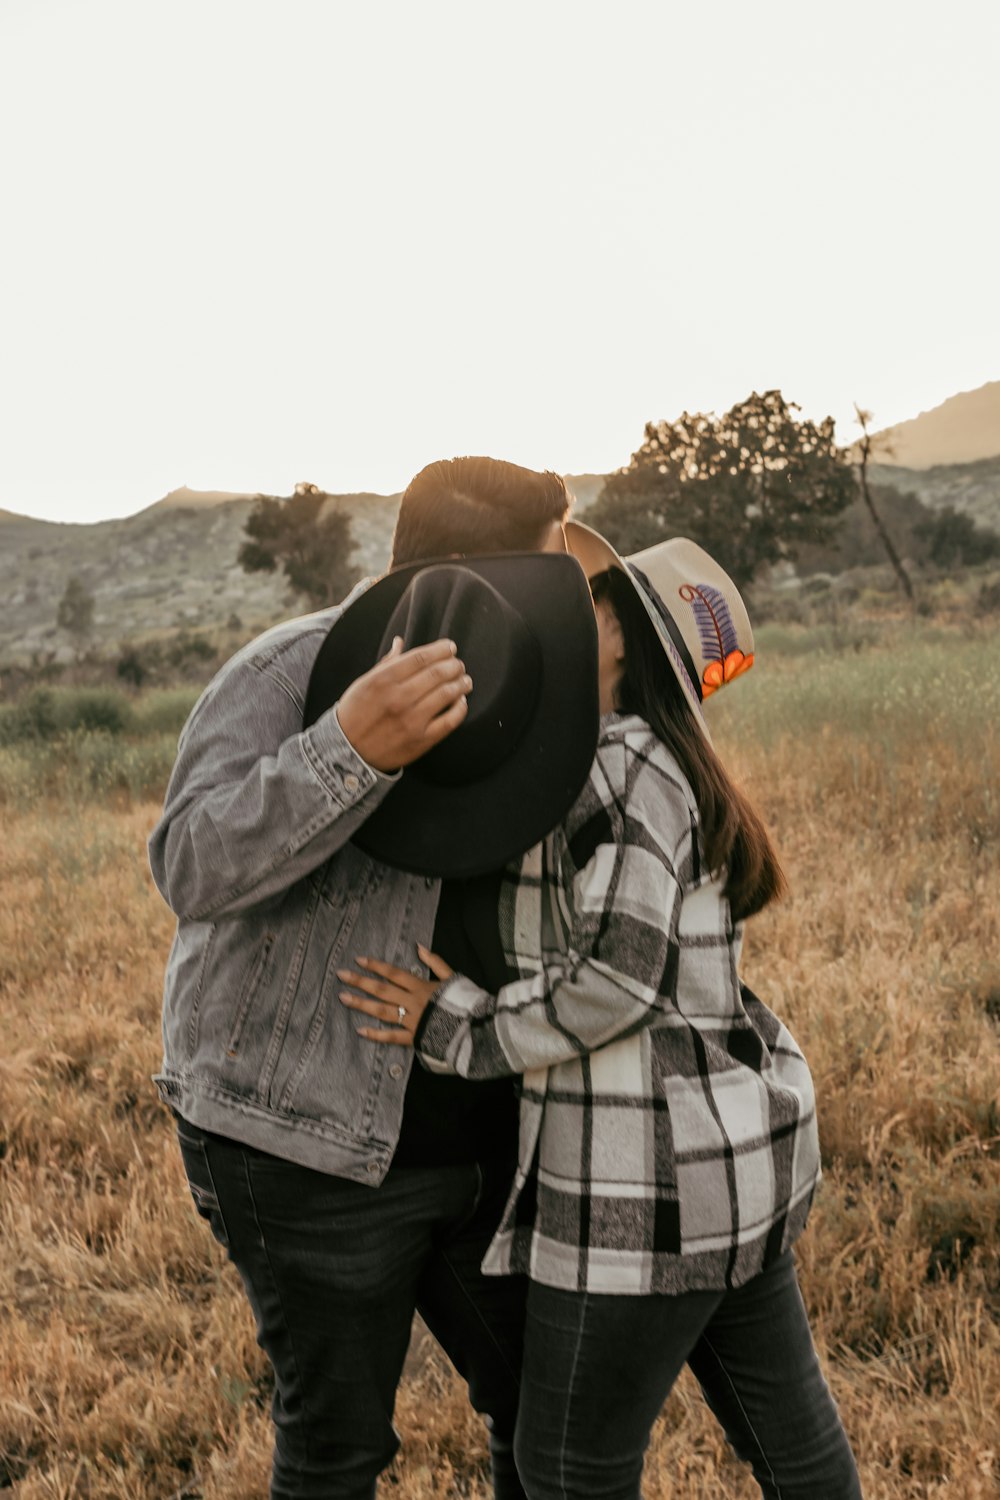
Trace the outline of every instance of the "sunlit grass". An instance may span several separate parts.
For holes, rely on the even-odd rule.
[[[780,653],[763,633],[759,666],[711,706],[717,744],[768,815],[790,876],[790,900],[748,926],[745,976],[786,1019],[806,1049],[818,1085],[825,1178],[798,1260],[821,1354],[857,1450],[868,1500],[988,1500],[1000,1487],[1000,1044],[1000,885],[997,806],[1000,687],[991,640],[954,633]],[[98,735],[0,751],[0,988],[5,1043],[0,1052],[0,1479],[19,1499],[248,1500],[266,1494],[270,1444],[268,1376],[238,1279],[192,1210],[168,1122],[148,1078],[159,1064],[159,996],[171,920],[148,880],[143,845],[171,759],[175,728],[156,712],[148,735]],[[457,1380],[429,1349],[416,1363],[397,1404],[404,1451],[384,1489],[410,1500],[487,1497],[485,1435]],[[668,1403],[649,1452],[645,1493],[652,1500],[748,1500],[757,1490],[727,1452],[696,1390],[686,1379]]]
[[[811,736],[846,732],[895,745],[908,735],[966,742],[995,735],[1000,724],[1000,655],[986,630],[968,637],[958,631],[897,626],[866,637],[859,646],[838,644],[826,628],[763,626],[757,633],[757,660],[754,668],[740,680],[739,691],[722,693],[709,704],[709,719],[722,730],[771,744],[787,733]]]

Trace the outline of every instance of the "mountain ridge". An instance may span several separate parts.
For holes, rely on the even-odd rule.
[[[914,417],[872,434],[872,457],[882,465],[917,470],[971,463],[1000,456],[1000,381],[992,381],[970,391],[960,392]]]
[[[163,632],[213,630],[233,620],[249,631],[303,610],[302,601],[290,592],[283,573],[245,573],[236,560],[247,519],[257,498],[224,491],[196,492],[183,487],[129,516],[88,523],[48,521],[0,511],[0,661],[72,660],[74,646],[56,624],[57,606],[70,576],[77,575],[96,600],[92,640],[102,651]],[[400,495],[367,494],[330,496],[330,503],[349,512],[354,543],[353,560],[363,574],[377,574],[386,567]],[[603,484],[603,475],[568,476],[582,510]]]
[[[95,599],[93,643],[102,653],[121,648],[125,643],[181,630],[214,631],[224,627],[248,635],[304,608],[280,573],[245,573],[236,560],[247,520],[257,497],[224,491],[194,491],[184,485],[130,516],[89,523],[46,521],[3,510],[0,519],[0,662],[71,661],[75,645],[56,624],[57,608],[69,578],[76,574]],[[1000,533],[1000,456],[967,463],[915,468],[880,461],[870,466],[873,484],[891,486],[902,498],[904,520],[906,501],[936,509],[950,505]],[[386,567],[400,495],[333,495],[330,502],[350,514],[355,562],[362,573],[377,574]],[[583,517],[605,482],[601,474],[566,475],[567,484]]]

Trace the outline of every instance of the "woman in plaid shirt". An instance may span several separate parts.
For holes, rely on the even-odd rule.
[[[483,1271],[527,1274],[531,1281],[515,1457],[529,1500],[636,1500],[650,1428],[682,1366],[688,1362],[737,1454],[751,1463],[763,1495],[777,1500],[853,1500],[862,1493],[850,1447],[817,1362],[789,1248],[805,1224],[820,1169],[812,1084],[805,1060],[787,1029],[737,978],[743,921],[782,893],[783,878],[766,829],[712,750],[701,708],[703,698],[753,664],[752,637],[743,602],[728,576],[694,543],[666,542],[624,564],[596,534],[574,524],[571,543],[591,577],[599,625],[602,720],[597,754],[588,783],[562,826],[526,856],[504,887],[499,920],[512,981],[491,996],[421,949],[431,982],[372,959],[357,960],[367,973],[343,971],[345,1003],[391,1025],[360,1028],[374,1042],[415,1046],[425,1067],[475,1079],[522,1074],[518,1175]]]

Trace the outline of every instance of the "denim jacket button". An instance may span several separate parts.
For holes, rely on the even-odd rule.
[[[392,1064],[389,1069],[389,1076],[397,1081],[402,1076],[403,1070],[402,1066],[399,1064]]]
[[[357,775],[350,773],[344,777],[344,784],[345,790],[352,794],[358,791],[360,787],[360,781]]]
[[[367,1170],[369,1174],[374,1175],[378,1173],[380,1169],[378,1161],[370,1161],[367,1165]]]

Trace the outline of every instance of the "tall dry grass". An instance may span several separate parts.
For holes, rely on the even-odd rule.
[[[798,1258],[818,1344],[857,1452],[869,1500],[986,1500],[1000,1489],[1000,1231],[998,749],[1000,670],[988,638],[907,639],[904,634],[854,653],[799,651],[768,659],[719,705],[718,740],[771,818],[791,878],[792,899],[749,927],[744,972],[802,1040],[817,1079],[826,1177]],[[171,922],[149,882],[142,851],[156,804],[132,800],[129,765],[116,777],[112,750],[84,754],[75,741],[71,775],[54,777],[51,753],[0,765],[0,990],[4,1032],[0,1055],[0,1484],[19,1499],[245,1500],[265,1494],[269,1459],[268,1378],[238,1281],[191,1207],[168,1122],[148,1079],[159,1062],[158,995]],[[384,1489],[411,1498],[488,1495],[484,1434],[449,1369],[425,1346],[401,1392],[396,1419],[405,1447]],[[653,1500],[751,1497],[757,1490],[726,1450],[693,1385],[685,1379],[666,1406],[647,1459],[646,1494]]]

